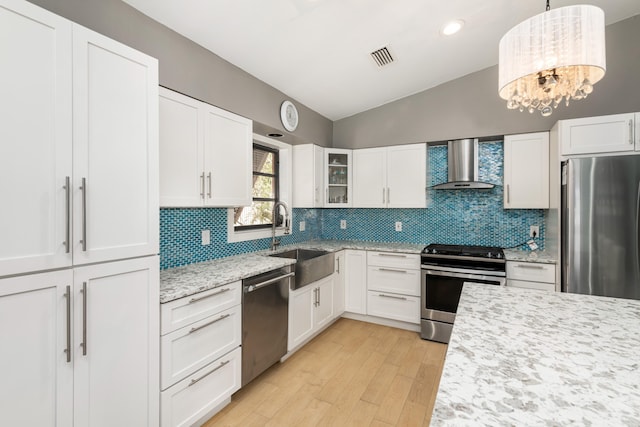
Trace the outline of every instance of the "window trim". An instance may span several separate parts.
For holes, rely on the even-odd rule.
[[[279,174],[280,178],[279,183],[279,200],[284,202],[291,208],[291,224],[294,223],[293,217],[292,196],[292,145],[254,133],[253,138],[254,142],[279,150]],[[271,228],[268,229],[264,228],[251,230],[235,231],[234,222],[234,207],[227,209],[227,242],[230,243],[247,241],[267,238],[271,238]],[[276,236],[280,236],[284,235],[284,229],[276,230]]]

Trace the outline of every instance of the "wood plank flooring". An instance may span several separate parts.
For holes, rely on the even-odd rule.
[[[274,366],[234,395],[230,404],[203,425],[207,427],[234,426],[356,426],[360,427],[407,426],[429,426],[444,361],[447,345],[421,340],[418,333],[342,318],[284,362]]]

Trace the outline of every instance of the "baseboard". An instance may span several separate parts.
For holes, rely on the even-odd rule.
[[[342,317],[354,320],[362,321],[406,330],[416,332],[420,332],[420,325],[406,322],[366,315],[358,314],[356,313],[346,312],[342,314]]]

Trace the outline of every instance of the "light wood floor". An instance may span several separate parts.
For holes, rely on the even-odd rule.
[[[372,426],[428,426],[429,424],[446,352],[447,345],[421,340],[418,333],[342,318],[283,363],[275,365],[233,396],[230,404],[206,423],[204,427],[233,426]]]

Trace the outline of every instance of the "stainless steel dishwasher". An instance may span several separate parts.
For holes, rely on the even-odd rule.
[[[291,265],[243,280],[242,323],[242,375],[241,382],[243,387],[271,366],[279,361],[287,352],[288,326],[288,306],[289,292],[291,281],[295,275]]]

